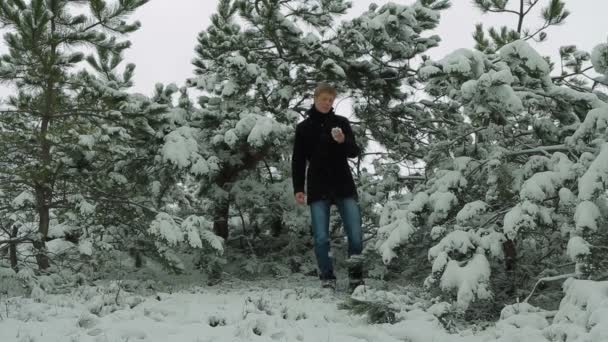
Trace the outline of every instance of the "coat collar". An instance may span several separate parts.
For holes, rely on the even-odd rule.
[[[323,113],[319,112],[313,104],[310,109],[306,112],[311,119],[316,120],[323,120],[323,121],[330,117],[335,115],[334,108],[332,107],[330,111],[327,113]]]

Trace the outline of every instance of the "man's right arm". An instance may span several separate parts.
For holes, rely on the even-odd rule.
[[[305,147],[300,124],[296,128],[295,139],[293,147],[292,160],[292,175],[294,194],[301,192],[303,193],[304,191],[306,164]]]

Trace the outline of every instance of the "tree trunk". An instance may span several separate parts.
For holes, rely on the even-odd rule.
[[[507,239],[507,240],[503,242],[503,250],[505,257],[505,267],[507,271],[513,270],[514,267],[516,262],[517,253],[515,244],[513,240]]]
[[[17,254],[17,244],[16,242],[12,242],[9,246],[9,256],[11,268],[16,272],[18,272],[17,261],[18,263]],[[13,239],[17,237],[18,233],[18,227],[14,226],[11,233],[10,238]]]
[[[280,217],[274,217],[272,220],[271,228],[272,236],[277,237],[280,235],[283,230],[282,218]]]
[[[229,205],[228,201],[217,203],[214,212],[214,217],[213,230],[215,234],[221,237],[226,241],[227,241],[229,233],[228,225]]]
[[[48,192],[41,188],[37,189],[37,193],[39,222],[38,236],[35,240],[33,244],[36,252],[36,259],[39,269],[43,270],[47,269],[50,265],[48,256],[46,252],[46,244],[45,242],[48,235],[49,226],[50,218],[50,211],[46,201],[46,193]]]
[[[36,253],[36,258],[39,269],[43,270],[47,269],[50,265],[45,242],[48,235],[50,216],[50,208],[49,206],[52,201],[52,177],[50,173],[52,159],[51,152],[51,143],[48,139],[48,130],[55,112],[55,104],[57,92],[55,85],[58,78],[58,73],[56,68],[57,58],[57,44],[53,40],[50,47],[50,58],[44,68],[48,74],[43,95],[45,101],[44,103],[42,119],[40,124],[39,139],[40,146],[39,155],[42,171],[39,178],[36,183],[35,188],[37,207],[39,218],[38,236],[33,243]],[[54,34],[56,30],[55,17],[51,21],[51,33]]]

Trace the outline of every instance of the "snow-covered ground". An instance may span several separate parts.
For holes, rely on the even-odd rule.
[[[147,295],[138,295],[132,283],[111,282],[94,286],[83,286],[64,294],[33,293],[30,297],[0,298],[0,342],[19,341],[201,341],[318,341],[429,342],[528,341],[532,342],[551,341],[608,342],[608,282],[596,282],[569,280],[564,284],[565,296],[559,311],[551,313],[524,304],[506,307],[501,319],[495,326],[478,333],[471,329],[461,331],[457,334],[448,334],[436,316],[442,311],[442,303],[429,308],[427,303],[417,303],[417,298],[412,294],[397,295],[360,287],[355,293],[358,299],[385,297],[403,310],[397,314],[399,322],[394,324],[368,324],[366,316],[355,315],[337,306],[349,296],[340,292],[334,293],[319,288],[316,279],[302,276],[285,279],[258,282],[230,281],[212,287],[198,286],[170,293],[154,291],[152,284],[147,289]],[[148,285],[141,281],[137,286],[140,290]]]

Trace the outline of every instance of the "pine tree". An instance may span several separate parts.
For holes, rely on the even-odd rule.
[[[0,21],[9,31],[5,36],[5,41],[10,51],[0,59],[0,80],[15,85],[19,92],[8,99],[7,109],[2,111],[2,140],[3,156],[1,176],[3,184],[14,184],[13,194],[19,192],[17,204],[35,214],[37,229],[31,237],[39,269],[46,269],[50,265],[45,246],[54,210],[68,205],[73,199],[66,195],[72,192],[73,185],[70,172],[73,167],[85,166],[93,155],[81,155],[71,147],[75,144],[86,145],[90,143],[85,131],[93,126],[97,117],[111,121],[119,108],[98,105],[120,102],[122,94],[115,98],[109,88],[100,89],[103,85],[88,82],[87,73],[75,72],[79,63],[85,60],[83,45],[96,46],[109,56],[117,55],[130,44],[118,41],[117,37],[135,31],[140,23],[128,24],[122,19],[147,1],[143,0],[123,0],[112,6],[101,0],[85,1],[91,13],[74,15],[71,8],[80,4],[63,0],[34,0],[27,2],[20,0],[7,0],[0,3]],[[126,68],[124,81],[128,82],[132,68]],[[91,209],[80,200],[82,210]]]
[[[306,3],[270,1],[220,1],[217,12],[212,17],[212,26],[200,34],[194,63],[197,76],[191,82],[206,93],[198,100],[202,111],[192,124],[200,129],[201,145],[205,147],[202,153],[211,165],[210,172],[200,177],[200,195],[212,199],[213,207],[214,232],[226,239],[228,235],[228,220],[231,203],[234,209],[248,207],[246,198],[264,193],[247,214],[256,226],[257,217],[264,224],[272,226],[275,234],[283,229],[283,203],[293,202],[284,195],[289,193],[288,164],[285,158],[289,153],[289,126],[295,122],[305,100],[309,98],[312,84],[323,79],[311,68],[313,60],[319,60],[323,56],[314,56],[301,47],[308,45],[297,22],[316,23],[319,30],[328,29],[333,21],[333,16],[344,12],[347,6],[341,0]],[[238,22],[243,22],[251,28],[243,30]],[[246,196],[239,195],[244,187],[249,190]]]
[[[491,27],[488,31],[491,40],[487,38],[482,24],[477,24],[473,37],[476,43],[475,48],[481,51],[489,53],[494,53],[505,45],[521,39],[526,41],[533,40],[540,42],[545,41],[548,37],[547,28],[554,26],[563,24],[570,13],[565,7],[565,3],[560,0],[546,0],[547,6],[540,9],[541,16],[544,21],[541,27],[531,30],[523,25],[528,16],[534,13],[533,11],[538,4],[546,3],[542,0],[520,1],[516,8],[509,8],[510,0],[474,0],[475,6],[484,13],[501,13],[517,16],[517,23],[516,27],[511,29],[507,26],[503,26],[498,29]]]
[[[190,81],[205,93],[201,98],[202,116],[196,124],[203,132],[206,160],[221,161],[212,177],[202,179],[201,194],[215,198],[215,231],[222,236],[227,236],[227,220],[232,196],[232,187],[243,179],[243,175],[265,175],[257,180],[251,180],[251,184],[279,184],[280,194],[289,194],[287,179],[289,175],[288,165],[284,162],[289,154],[291,127],[310,104],[312,90],[319,81],[331,82],[336,85],[341,96],[354,99],[354,113],[360,120],[354,127],[362,145],[367,144],[366,130],[371,130],[374,137],[383,144],[393,147],[399,145],[401,156],[393,159],[414,159],[428,129],[432,129],[432,121],[421,106],[407,99],[412,90],[404,91],[400,86],[416,75],[411,66],[412,60],[439,42],[438,36],[423,37],[422,32],[437,27],[439,11],[448,7],[448,1],[421,1],[412,6],[390,4],[379,8],[373,6],[360,17],[340,25],[334,34],[332,27],[336,17],[349,9],[346,1],[221,1],[217,13],[212,16],[212,27],[200,34],[195,63],[197,76]],[[266,120],[268,128],[263,140],[256,145],[251,136]],[[397,134],[405,130],[412,131],[412,141],[398,143]],[[272,219],[272,225],[278,225],[279,215]]]
[[[387,208],[378,246],[386,262],[395,257],[394,249],[410,240],[414,234],[425,234],[437,242],[427,253],[433,264],[426,284],[455,295],[459,308],[466,309],[472,300],[491,298],[504,284],[493,282],[497,263],[504,259],[507,268],[522,273],[524,278],[538,278],[560,272],[554,265],[563,264],[569,258],[576,263],[575,276],[593,277],[601,274],[601,246],[606,234],[597,228],[607,219],[603,210],[605,183],[604,120],[608,103],[601,100],[606,98],[596,85],[589,86],[571,79],[584,73],[583,63],[589,60],[588,55],[571,48],[562,49],[562,59],[573,54],[573,73],[551,76],[552,65],[523,40],[512,40],[484,52],[460,49],[438,61],[428,60],[418,74],[428,81],[428,93],[443,107],[456,108],[467,120],[450,124],[445,138],[433,135],[425,162],[427,182],[418,186],[407,201]],[[514,295],[521,296],[525,290],[517,288],[521,283],[516,286]],[[493,2],[497,7],[505,2]]]

